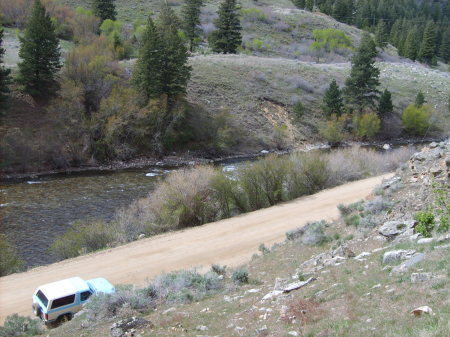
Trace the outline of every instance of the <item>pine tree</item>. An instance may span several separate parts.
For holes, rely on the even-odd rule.
[[[4,28],[0,27],[0,117],[4,115],[5,114],[4,110],[6,105],[7,98],[8,100],[9,87],[8,87],[11,81],[10,75],[11,71],[10,69],[6,69],[3,65],[3,58],[5,51],[4,47],[3,49],[2,47],[3,39],[3,29]]]
[[[351,60],[352,66],[350,74],[346,81],[346,87],[344,91],[346,101],[351,104],[357,106],[360,112],[367,107],[375,108],[376,103],[378,99],[379,92],[377,88],[379,84],[379,77],[380,71],[375,65],[375,58],[377,54],[375,43],[368,33],[364,33],[357,51]]]
[[[238,9],[236,0],[224,0],[218,12],[219,17],[215,22],[217,29],[212,33],[211,38],[212,47],[215,52],[224,53],[236,53],[238,48],[241,44],[242,41],[240,21],[238,15]]]
[[[381,117],[385,117],[393,113],[393,106],[392,101],[391,92],[386,89],[385,89],[382,94],[381,94],[378,108],[378,112]]]
[[[200,28],[199,30],[201,8],[203,5],[203,0],[186,0],[185,6],[184,6],[182,11],[183,13],[183,17],[184,23],[183,21],[184,30],[189,41],[189,49],[192,53],[197,43],[196,42],[200,35]]]
[[[346,22],[346,18],[349,14],[347,9],[346,2],[345,0],[336,0],[334,4],[333,9],[332,16],[338,21],[342,22]]]
[[[109,19],[115,21],[117,13],[115,7],[114,0],[94,0],[93,3],[93,8],[94,14],[98,17],[103,21],[107,19]]]
[[[305,3],[305,9],[309,11],[313,11],[314,7],[314,0],[306,0]]]
[[[445,63],[449,63],[450,61],[450,28],[447,28],[443,35],[442,42],[440,48],[440,56],[444,61]]]
[[[54,93],[55,88],[57,88],[57,83],[54,77],[61,67],[60,56],[61,56],[59,44],[50,16],[46,11],[40,0],[35,0],[23,37],[20,38],[20,46],[19,55],[22,60],[18,65],[19,71],[17,82],[23,86],[25,92],[37,98],[42,98]]]
[[[301,9],[305,9],[305,0],[293,0],[293,4],[298,8]]]
[[[417,31],[415,27],[414,29],[409,31],[405,42],[404,51],[404,56],[414,61],[417,59],[418,50],[417,35]]]
[[[382,49],[383,49],[387,46],[389,37],[388,34],[386,23],[385,24],[384,20],[380,20],[377,26],[376,30],[375,39],[376,45]]]
[[[327,116],[332,116],[330,115],[334,114],[339,117],[342,113],[344,108],[342,95],[339,87],[337,84],[335,78],[333,80],[328,88],[325,92],[324,96],[322,109]]]
[[[186,47],[178,34],[177,24],[178,20],[173,11],[165,5],[162,11],[157,26],[150,17],[143,34],[141,47],[139,51],[139,56],[133,74],[133,82],[138,91],[142,92],[147,101],[151,98],[156,98],[166,94],[170,100],[177,96],[186,92],[187,83],[190,77],[191,67],[187,65],[188,56]]]
[[[418,56],[419,60],[426,63],[431,65],[435,56],[436,33],[435,26],[433,22],[429,21],[426,26],[423,37]]]
[[[424,103],[426,103],[425,97],[422,91],[419,91],[415,99],[415,106],[419,108],[419,107],[423,106]]]

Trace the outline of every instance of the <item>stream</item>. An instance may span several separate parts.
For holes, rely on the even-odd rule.
[[[91,219],[99,219],[110,220],[118,208],[125,207],[135,200],[147,196],[152,190],[158,179],[176,168],[166,167],[152,167],[148,168],[108,172],[92,172],[51,175],[29,180],[0,182],[0,233],[6,234],[8,238],[17,248],[27,267],[32,267],[52,263],[57,260],[47,252],[55,237],[62,234],[76,221],[85,221]],[[233,169],[234,165],[224,166],[224,169]]]

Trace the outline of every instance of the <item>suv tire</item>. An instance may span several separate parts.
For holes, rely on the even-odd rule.
[[[36,303],[35,302],[32,306],[34,315],[38,317],[40,317],[42,313],[40,306]]]

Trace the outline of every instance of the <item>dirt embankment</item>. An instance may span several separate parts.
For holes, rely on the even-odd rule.
[[[31,315],[31,296],[36,287],[42,284],[74,276],[79,276],[84,278],[105,277],[115,284],[141,284],[163,272],[196,267],[208,268],[213,263],[236,266],[245,262],[256,252],[260,243],[271,245],[284,240],[286,231],[302,226],[308,222],[321,219],[329,220],[338,217],[337,205],[341,203],[347,204],[360,200],[370,194],[373,188],[390,175],[384,175],[350,183],[280,205],[183,231],[158,236],[142,240],[116,248],[42,267],[23,273],[15,274],[0,278],[0,325],[9,314]]]

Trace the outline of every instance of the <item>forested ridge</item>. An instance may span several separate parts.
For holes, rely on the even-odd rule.
[[[441,58],[447,64],[450,60],[450,2],[446,0],[425,0],[421,1],[413,0],[401,0],[397,1],[385,0],[294,0],[293,3],[300,8],[308,10],[319,10],[341,22],[353,25],[371,31],[384,38],[397,48],[400,55],[414,60],[418,59],[427,63],[436,63],[436,58]],[[423,50],[430,47],[431,51]]]

